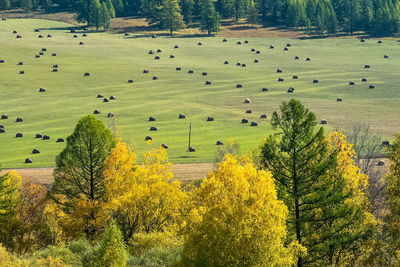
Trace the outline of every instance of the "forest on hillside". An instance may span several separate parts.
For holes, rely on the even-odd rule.
[[[209,0],[66,0],[0,0],[0,10],[21,8],[27,12],[41,10],[45,12],[66,11],[76,13],[78,21],[87,23],[91,26],[109,28],[110,17],[118,17],[137,16],[144,17],[152,24],[157,24],[160,28],[170,30],[171,33],[194,23],[199,23],[202,31],[210,33],[219,31],[221,19],[245,20],[252,25],[258,24],[299,28],[310,34],[324,35],[328,34],[333,35],[340,32],[350,34],[361,32],[376,36],[390,36],[398,34],[400,19],[400,2],[396,0],[219,0],[215,1]]]

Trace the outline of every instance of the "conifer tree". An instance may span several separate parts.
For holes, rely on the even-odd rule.
[[[258,21],[258,12],[253,0],[251,0],[250,5],[247,16],[247,23],[251,24],[252,26],[253,28],[255,23],[256,25]]]
[[[216,11],[212,1],[210,0],[202,0],[202,10],[200,26],[200,30],[202,31],[206,31],[209,35],[213,32],[218,32],[220,29],[220,16],[218,12]]]
[[[185,25],[183,21],[183,18],[180,12],[180,8],[178,3],[177,0],[163,0],[162,6],[161,8],[159,20],[162,28],[167,29],[169,30],[171,34],[175,31],[181,29],[185,27]]]
[[[100,11],[99,16],[99,25],[103,27],[105,31],[106,30],[109,29],[110,25],[110,21],[111,17],[110,11],[107,6],[108,5],[104,2],[102,2]]]
[[[29,16],[29,14],[32,10],[33,7],[32,0],[21,0],[21,7]]]
[[[115,223],[111,222],[105,230],[99,243],[99,247],[96,254],[97,266],[104,266],[123,267],[127,266],[128,257],[128,253],[126,249],[125,244],[121,232]]]
[[[182,12],[183,18],[184,16],[184,22],[187,24],[191,23],[193,15],[194,1],[192,0],[181,0],[180,5]]]
[[[10,0],[0,0],[0,9],[2,10],[6,10],[10,8]]]
[[[115,18],[116,16],[116,12],[113,4],[111,0],[107,0],[106,5],[107,3],[107,7],[109,11],[110,15],[111,18]]]

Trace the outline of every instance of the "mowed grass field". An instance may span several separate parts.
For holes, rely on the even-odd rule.
[[[256,148],[266,136],[272,132],[269,120],[271,113],[278,109],[281,102],[296,98],[318,115],[318,120],[324,119],[328,120],[327,130],[342,126],[348,123],[365,122],[388,138],[400,129],[400,44],[394,40],[385,40],[379,45],[376,40],[369,39],[363,44],[357,39],[331,39],[309,40],[254,38],[239,39],[229,37],[225,43],[221,37],[187,38],[163,37],[154,38],[131,34],[128,38],[120,34],[100,33],[89,33],[84,38],[81,31],[77,31],[78,38],[73,38],[74,34],[69,32],[70,25],[61,22],[29,19],[9,19],[0,23],[0,56],[5,62],[0,64],[0,113],[8,116],[8,120],[0,120],[7,133],[0,133],[0,163],[3,168],[30,167],[47,167],[55,165],[55,157],[64,147],[66,143],[56,143],[57,138],[67,138],[80,118],[97,110],[102,111],[97,117],[107,125],[118,123],[118,136],[133,145],[140,162],[142,152],[167,143],[169,159],[175,163],[191,163],[212,162],[217,148],[216,141],[220,140],[225,143],[232,139],[239,143],[243,152]],[[189,124],[192,123],[192,146],[197,150],[188,157],[187,148]],[[118,99],[107,103],[96,97],[99,93],[107,97],[114,96]],[[50,140],[34,139],[37,133],[50,136]],[[35,58],[42,48],[48,49],[41,58]],[[149,146],[144,140],[147,135],[154,139]],[[52,72],[52,64],[58,64],[58,72]],[[33,148],[40,149],[40,154],[31,155]],[[28,157],[34,161],[31,165],[23,163]],[[114,119],[106,118],[109,112],[116,114]],[[289,86],[295,89],[293,94],[286,93]],[[243,118],[249,119],[248,125],[240,123]],[[258,122],[257,128],[249,126],[252,121]],[[187,119],[178,119],[179,113],[185,114]],[[236,62],[245,63],[246,67],[237,67]],[[148,122],[149,115],[155,117],[155,122]],[[251,104],[243,104],[245,98],[250,98]],[[208,116],[214,117],[215,121],[206,122]],[[149,132],[151,126],[157,127],[158,131]],[[23,133],[23,138],[15,138],[16,133]],[[17,40],[13,30],[23,37]],[[283,50],[287,43],[291,44],[287,52]],[[260,114],[266,114],[268,119],[260,119]],[[342,97],[344,102],[337,102],[336,97]],[[39,93],[39,88],[45,88],[47,92]],[[355,81],[355,86],[349,86],[349,81]],[[23,122],[16,122],[17,117],[23,118]],[[148,55],[150,49],[154,50],[154,55]],[[276,73],[277,68],[281,68],[283,73]],[[261,92],[263,87],[268,88],[268,92]],[[369,69],[364,68],[365,63],[371,65]],[[360,82],[364,76],[369,82]],[[243,88],[236,88],[237,83],[242,84]],[[317,84],[312,83],[313,79],[320,80]],[[205,85],[205,81],[211,81],[212,85]],[[34,28],[39,28],[41,32],[35,33]],[[20,61],[24,62],[21,67],[16,64]],[[261,53],[250,52],[252,48]],[[279,77],[283,78],[284,82],[278,82]],[[176,67],[181,67],[182,71],[176,71]],[[193,70],[194,74],[188,74],[188,70]],[[245,113],[249,108],[253,114]],[[83,75],[89,71],[89,78]],[[260,63],[252,63],[257,58]],[[207,76],[202,76],[202,72],[207,72]],[[299,79],[291,79],[296,74]],[[368,88],[371,83],[375,89]],[[23,69],[25,74],[18,74]],[[155,60],[157,54],[161,59]]]

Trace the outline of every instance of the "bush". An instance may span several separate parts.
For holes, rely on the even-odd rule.
[[[31,260],[31,266],[61,266],[65,264],[67,265],[80,266],[81,264],[81,259],[79,255],[75,255],[69,248],[62,246],[48,246],[47,248],[37,251],[32,255]],[[54,265],[50,264],[54,262]]]
[[[144,254],[138,257],[132,256],[128,262],[128,266],[133,266],[154,267],[161,267],[176,266],[176,265],[180,259],[180,255],[182,251],[182,247],[178,246],[174,246],[167,248],[159,247],[153,248],[148,251]]]

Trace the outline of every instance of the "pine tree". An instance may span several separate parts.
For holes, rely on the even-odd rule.
[[[351,205],[351,200],[354,196],[354,190],[348,187],[342,168],[338,168],[337,152],[341,149],[328,149],[328,143],[324,136],[323,128],[315,129],[317,124],[315,116],[297,100],[292,100],[281,105],[281,114],[274,112],[271,119],[272,126],[281,131],[283,135],[278,139],[275,135],[270,135],[261,149],[260,161],[264,167],[271,171],[277,185],[278,197],[283,200],[289,209],[288,226],[288,235],[307,248],[308,256],[299,258],[297,266],[314,264],[325,265],[331,265],[330,259],[320,262],[331,250],[338,251],[348,246],[346,237],[347,225],[360,222],[355,219],[361,208],[356,205]],[[320,231],[325,226],[331,227],[326,231]]]
[[[253,28],[255,23],[256,24],[258,21],[258,12],[253,0],[251,0],[250,5],[247,16],[247,23],[251,24],[252,26]]]
[[[102,10],[102,6],[99,1],[100,0],[88,0],[90,1],[89,12],[89,21],[91,22],[90,26],[95,26],[97,31],[99,30],[99,29],[102,25],[102,21],[103,19],[101,15]]]
[[[21,0],[21,7],[28,15],[31,12],[33,7],[32,0]]]
[[[213,32],[218,32],[220,29],[220,16],[218,12],[216,11],[212,1],[210,0],[202,0],[202,5],[201,3],[202,9],[201,19],[200,26],[200,30],[202,31],[206,31],[209,35]]]
[[[107,0],[106,5],[107,3],[107,7],[109,11],[110,15],[111,18],[115,18],[116,16],[116,12],[113,4],[111,0]]]
[[[193,15],[194,1],[192,0],[181,0],[180,5],[182,12],[183,18],[184,16],[184,22],[187,24],[191,23]]]
[[[0,0],[0,9],[2,10],[6,10],[10,8],[10,0]]]
[[[217,9],[219,14],[224,18],[230,18],[234,17],[235,11],[234,13],[234,8],[235,4],[234,0],[218,0],[217,3]]]
[[[102,236],[101,240],[98,245],[99,247],[96,254],[97,266],[104,266],[123,267],[127,266],[128,257],[128,253],[126,249],[125,244],[121,232],[115,223],[111,222],[105,230]]]
[[[122,14],[124,10],[124,6],[123,5],[122,0],[113,0],[113,5],[117,16],[121,16],[121,14]]]
[[[110,11],[108,8],[106,3],[104,2],[102,2],[99,17],[99,25],[103,27],[105,31],[106,30],[109,29],[110,25],[110,21],[111,17]]]
[[[185,25],[183,21],[183,18],[180,12],[180,8],[177,0],[163,0],[159,18],[160,24],[162,28],[167,29],[169,30],[171,34],[175,31],[181,29],[185,27]]]

